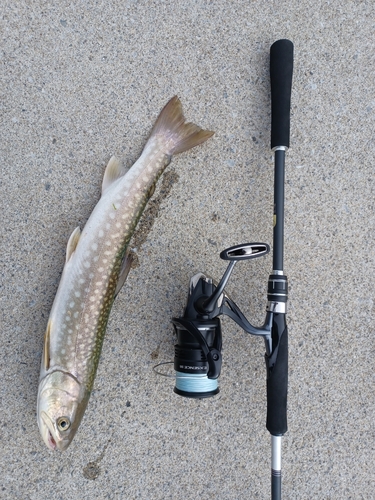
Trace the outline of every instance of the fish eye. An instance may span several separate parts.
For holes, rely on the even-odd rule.
[[[71,423],[68,417],[62,416],[64,417],[60,417],[57,421],[57,426],[59,430],[60,431],[64,431],[68,430],[71,424]]]

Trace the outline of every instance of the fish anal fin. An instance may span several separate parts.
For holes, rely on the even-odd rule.
[[[151,133],[150,139],[155,136],[165,141],[166,149],[165,153],[171,155],[180,153],[192,148],[204,142],[212,136],[215,132],[205,130],[193,123],[186,123],[183,113],[181,103],[178,97],[174,96],[166,105],[161,112],[155,124]]]
[[[120,291],[125,282],[129,272],[132,266],[133,259],[133,255],[131,251],[127,251],[123,259],[120,270],[116,288],[114,296],[116,297]]]
[[[126,169],[121,166],[119,160],[114,156],[112,156],[107,165],[104,175],[102,183],[102,194],[116,181],[126,173]]]
[[[51,326],[51,322],[49,319],[47,326],[44,338],[43,360],[44,369],[47,371],[49,369],[50,363],[50,342]]]
[[[76,227],[78,228],[75,228],[70,237],[67,244],[66,257],[66,262],[68,262],[76,248],[81,235],[80,227]]]
[[[155,192],[156,186],[156,182],[152,184],[147,193],[147,198],[150,199],[153,195]]]

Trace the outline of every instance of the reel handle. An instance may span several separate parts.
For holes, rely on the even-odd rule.
[[[289,148],[290,130],[290,115],[291,93],[293,66],[293,44],[290,40],[282,39],[273,43],[270,50],[270,67],[271,89],[272,118],[271,127],[271,149],[273,150],[280,147]]]

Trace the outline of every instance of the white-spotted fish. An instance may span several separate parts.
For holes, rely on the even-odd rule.
[[[214,133],[204,130],[192,123],[185,123],[180,101],[174,96],[161,112],[153,128],[149,139],[138,161],[125,173],[115,158],[111,158],[106,168],[102,185],[102,195],[82,231],[78,227],[74,230],[67,244],[66,261],[46,329],[38,393],[37,414],[39,429],[45,444],[52,450],[65,450],[71,442],[79,426],[87,405],[93,385],[109,315],[115,297],[125,281],[131,262],[128,251],[128,245],[137,223],[154,189],[155,184],[173,155],[187,150],[207,140]]]

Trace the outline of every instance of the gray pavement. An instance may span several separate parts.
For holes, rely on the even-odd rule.
[[[43,500],[52,499],[233,500],[270,498],[270,438],[265,426],[264,342],[246,335],[227,319],[223,323],[224,345],[220,395],[210,400],[188,400],[173,394],[173,380],[156,376],[152,368],[157,362],[173,360],[174,337],[170,318],[183,312],[189,277],[201,269],[219,278],[225,267],[217,255],[225,247],[247,241],[272,241],[273,161],[269,146],[270,122],[269,46],[279,38],[290,38],[296,46],[292,101],[291,148],[287,155],[285,269],[291,284],[288,317],[290,343],[289,430],[283,440],[283,491],[285,499],[374,499],[374,250],[375,228],[374,197],[374,2],[255,1],[89,2],[2,2],[1,37],[2,68],[1,75],[1,303],[0,398],[1,411],[0,498]],[[64,454],[48,452],[38,433],[35,408],[43,335],[64,262],[66,241],[77,224],[83,226],[98,199],[104,167],[114,153],[128,166],[137,159],[160,108],[176,93],[181,98],[187,118],[217,133],[203,146],[174,158],[168,169],[170,193],[159,195],[152,226],[137,243],[139,266],[133,269],[113,308],[92,397],[78,434]],[[254,324],[263,322],[267,279],[272,261],[270,256],[237,267],[229,291]]]

